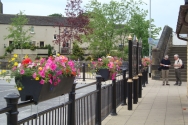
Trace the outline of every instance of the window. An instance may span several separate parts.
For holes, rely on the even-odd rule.
[[[40,41],[40,47],[44,47],[44,41]]]
[[[34,33],[34,27],[32,25],[30,29],[31,33]]]
[[[57,35],[55,33],[53,39],[56,40],[57,39]]]
[[[9,46],[13,44],[13,41],[9,41]]]
[[[69,47],[69,43],[67,42],[65,43],[63,43],[63,47]]]
[[[30,45],[35,46],[36,45],[36,41],[32,41],[31,40]]]

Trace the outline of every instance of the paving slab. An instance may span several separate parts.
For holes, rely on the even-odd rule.
[[[188,125],[188,99],[186,95],[187,91],[186,89],[186,85],[185,81],[181,86],[173,86],[174,82],[170,80],[170,86],[162,86],[162,81],[151,80],[149,77],[149,84],[146,84],[146,87],[143,87],[142,96],[139,100],[137,104],[133,104],[133,110],[129,110],[127,109],[127,105],[118,107],[117,116],[110,116],[110,115],[105,119],[102,121],[102,125]]]

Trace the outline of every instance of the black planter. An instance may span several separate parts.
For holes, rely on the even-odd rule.
[[[97,73],[97,74],[102,76],[102,81],[106,81],[109,80],[110,76],[110,71],[107,69],[99,69]]]
[[[55,86],[50,84],[51,83],[40,84],[39,81],[34,80],[32,77],[28,77],[24,76],[20,81],[24,87],[21,91],[19,91],[21,99],[21,101],[33,100],[35,103],[36,104],[37,104],[42,101],[43,101],[60,96],[61,95],[68,93],[72,90],[72,88],[74,81],[75,77],[63,77],[62,75],[61,79],[60,77],[61,81],[58,85]]]

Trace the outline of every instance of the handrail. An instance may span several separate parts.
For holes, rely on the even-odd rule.
[[[96,84],[98,82],[92,82],[94,83],[87,84],[87,85],[76,88],[75,90],[78,90],[92,85]]]
[[[6,113],[7,112],[11,110],[13,108],[11,107],[6,107],[2,109],[0,109],[0,114]]]
[[[34,104],[34,101],[32,99],[31,101],[20,103],[18,104],[18,108],[20,108],[30,105]]]

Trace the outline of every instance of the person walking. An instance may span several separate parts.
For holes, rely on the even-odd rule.
[[[182,60],[180,59],[179,58],[178,54],[175,54],[174,57],[175,62],[174,63],[175,75],[176,79],[176,83],[173,85],[177,85],[181,86],[182,83],[181,78],[181,72]]]
[[[162,74],[163,84],[164,86],[166,81],[166,85],[171,85],[169,84],[168,83],[169,69],[169,68],[171,64],[170,60],[169,59],[168,55],[165,55],[164,59],[162,59],[160,64],[162,67]]]

